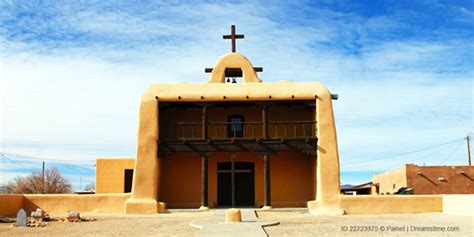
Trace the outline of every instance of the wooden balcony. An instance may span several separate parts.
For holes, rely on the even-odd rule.
[[[201,156],[208,156],[213,153],[218,152],[229,152],[250,151],[264,153],[275,153],[279,151],[295,151],[302,152],[309,155],[315,155],[317,142],[316,133],[316,121],[275,121],[235,122],[208,122],[203,118],[203,122],[182,122],[166,123],[160,124],[160,132],[158,156],[163,156],[171,154],[175,152],[193,152]]]

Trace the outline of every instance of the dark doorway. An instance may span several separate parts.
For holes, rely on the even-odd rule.
[[[124,192],[126,193],[130,193],[132,191],[133,175],[133,169],[125,169],[124,178]]]
[[[218,173],[218,206],[249,206],[254,206],[254,162],[233,162],[233,171],[232,168],[232,162],[217,163]],[[232,182],[232,175],[234,175],[234,182]],[[234,205],[233,205],[232,198],[234,195]],[[234,191],[232,191],[232,187],[234,187]]]

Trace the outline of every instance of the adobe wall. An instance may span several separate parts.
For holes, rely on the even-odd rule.
[[[130,194],[96,194],[90,195],[68,194],[19,194],[17,195],[0,195],[0,215],[5,216],[16,216],[17,212],[22,208],[29,214],[30,212],[40,208],[46,212],[46,213],[66,215],[68,211],[76,211],[84,213],[125,213],[125,202],[130,198]]]
[[[307,156],[294,152],[281,152],[281,153],[271,157],[271,203],[273,207],[305,207],[307,202],[316,196],[316,184],[315,180],[316,174],[314,168],[316,165],[316,158]],[[262,202],[259,206],[263,206],[263,197]],[[261,171],[263,177],[263,168]]]
[[[124,193],[125,169],[134,169],[135,162],[135,158],[121,159],[111,159],[101,158],[96,160],[96,194],[109,193]]]
[[[280,152],[270,157],[271,169],[271,201],[273,207],[304,207],[307,201],[314,199],[316,190],[314,168],[316,162],[314,157],[309,157],[299,153],[293,152]],[[198,208],[200,205],[201,158],[191,153],[186,153],[182,152],[164,158],[160,158],[162,163],[161,178],[163,181],[160,188],[160,201],[166,203],[167,208]],[[263,159],[261,155],[251,152],[235,153],[235,162],[241,161],[254,162],[255,166],[255,206],[259,207],[263,206],[264,196]],[[231,153],[225,152],[220,152],[213,156],[209,157],[208,164],[209,184],[208,201],[211,208],[217,206],[217,162],[229,162]]]
[[[443,213],[454,214],[458,215],[471,216],[471,218],[474,214],[474,195],[470,194],[472,195],[442,195],[443,197]]]
[[[166,203],[166,208],[199,208],[200,204],[201,178],[201,158],[191,153],[182,153],[174,155],[160,158],[161,162],[160,176],[163,181],[160,186],[160,201]]]
[[[19,209],[23,208],[23,195],[21,194],[9,194],[5,195],[0,195],[0,215],[7,216],[9,216],[16,215]]]
[[[443,212],[443,197],[440,195],[341,195],[341,205],[347,214],[385,214],[408,213]]]
[[[379,194],[392,194],[402,187],[407,187],[406,171],[406,167],[404,165],[403,167],[396,169],[380,174],[374,174],[372,180],[374,184],[378,184],[379,186]],[[376,194],[378,193],[374,193],[372,194]]]
[[[419,166],[411,164],[406,164],[407,185],[414,189],[415,194],[474,194],[474,166]]]
[[[357,196],[341,195],[340,198],[341,207],[344,208],[346,214],[380,214],[413,213],[441,212],[458,215],[464,215],[472,217],[474,212],[474,195],[383,195]],[[130,197],[130,194],[104,194],[88,195],[66,194],[36,194],[24,195],[20,194],[18,195],[0,195],[0,215],[5,216],[15,216],[19,209],[23,208],[29,213],[37,208],[41,208],[48,213],[59,215],[65,215],[68,211],[72,210],[84,213],[125,213],[125,201]],[[309,202],[311,205],[315,202]]]
[[[39,208],[43,209],[46,213],[57,214],[64,214],[70,211],[97,213],[125,213],[125,201],[130,198],[130,194],[94,194],[88,195],[66,194],[25,194],[24,196],[23,207],[28,213]]]

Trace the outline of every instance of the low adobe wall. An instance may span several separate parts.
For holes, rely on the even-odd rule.
[[[70,211],[87,212],[96,213],[94,212],[117,213],[125,213],[124,203],[130,196],[130,194],[96,194],[86,195],[64,194],[51,194],[47,195],[37,194],[28,194],[24,195],[23,208],[29,211],[38,208],[42,209],[48,213],[64,213]]]
[[[9,194],[5,195],[0,195],[0,216],[12,216],[17,214],[18,210],[22,208],[23,206],[23,195],[21,194]]]
[[[474,210],[474,195],[398,195],[394,196],[384,195],[378,196],[368,195],[366,196],[341,196],[340,199],[341,206],[347,214],[383,214],[408,213],[444,212],[450,214],[473,216]],[[58,214],[67,212],[71,210],[80,212],[91,213],[125,213],[125,202],[130,198],[130,194],[103,194],[87,195],[65,194],[51,194],[47,195],[35,194],[20,195],[0,195],[0,215],[5,216],[9,216],[16,215],[19,209],[24,208],[29,213],[37,208],[41,208],[48,213]]]
[[[342,195],[341,198],[341,208],[348,214],[379,214],[412,213],[437,212],[443,212],[443,195],[370,195],[349,196]]]
[[[443,212],[451,214],[461,215],[472,216],[474,215],[474,195],[442,195],[443,197]]]
[[[95,194],[89,195],[67,194],[26,194],[24,195],[0,195],[0,215],[8,216],[15,215],[21,208],[25,209],[28,213],[38,208],[42,208],[45,212],[54,214],[65,213],[69,211],[74,211],[91,213],[95,213],[99,212],[104,213],[125,213],[125,202],[130,198],[130,194]]]

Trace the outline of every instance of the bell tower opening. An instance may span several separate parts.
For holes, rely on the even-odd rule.
[[[226,78],[225,82],[228,83],[239,83],[242,77],[242,69],[240,68],[226,68],[225,71],[225,78]]]

